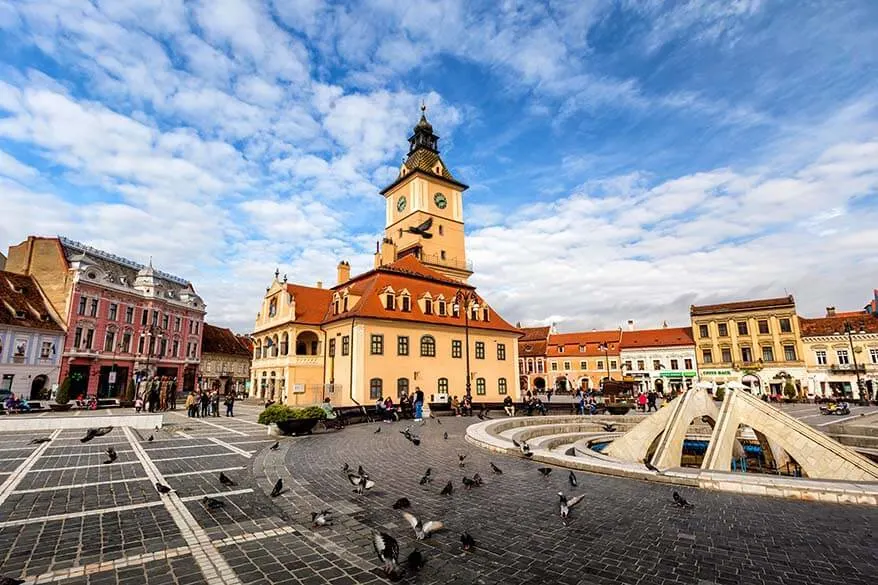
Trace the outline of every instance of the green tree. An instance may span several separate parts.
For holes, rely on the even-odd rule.
[[[725,392],[725,388],[723,385],[719,385],[721,386],[718,386],[715,392],[715,398],[720,401],[724,400]]]
[[[788,378],[784,386],[784,395],[790,400],[794,399],[797,395],[797,391],[795,386],[790,378]]]
[[[69,376],[64,378],[64,379],[60,385],[55,398],[55,402],[60,405],[64,405],[69,403],[70,388],[72,383]]]

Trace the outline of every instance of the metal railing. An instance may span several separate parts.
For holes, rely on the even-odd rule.
[[[432,264],[445,266],[464,270],[473,271],[473,265],[471,261],[462,261],[455,258],[451,259],[444,259],[438,254],[423,254],[419,255],[422,262]]]

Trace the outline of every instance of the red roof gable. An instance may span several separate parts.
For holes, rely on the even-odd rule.
[[[622,349],[628,349],[654,347],[681,346],[690,346],[695,344],[691,327],[680,327],[670,328],[665,328],[648,330],[623,331],[622,335],[621,346]]]
[[[286,288],[289,294],[293,297],[295,304],[295,321],[299,323],[315,325],[321,324],[331,302],[332,296],[332,290],[293,284],[287,284]]]
[[[837,334],[845,335],[845,324],[851,325],[854,335],[862,331],[872,334],[878,333],[878,320],[864,312],[858,312],[854,318],[845,313],[830,317],[809,318],[799,317],[801,337],[831,336]]]
[[[607,344],[607,355],[618,355],[620,347],[621,330],[616,330],[570,333],[549,335],[547,353],[548,357],[572,356],[602,356],[606,353],[598,347],[602,344]]]
[[[244,356],[249,356],[251,352],[242,344],[239,338],[230,329],[217,327],[204,322],[202,338],[202,353],[213,353]]]
[[[706,315],[718,313],[729,313],[774,308],[795,308],[795,303],[794,298],[791,294],[786,297],[750,300],[718,304],[697,306],[695,305],[690,306],[690,315],[694,316],[701,315]]]

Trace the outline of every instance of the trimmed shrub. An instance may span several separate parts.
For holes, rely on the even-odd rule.
[[[715,392],[715,399],[719,401],[723,401],[724,400],[725,392],[725,387],[723,386],[718,386]]]
[[[258,422],[265,425],[289,420],[302,419],[325,419],[325,411],[318,406],[312,406],[301,408],[296,408],[281,404],[273,404],[267,408],[259,415]]]
[[[784,394],[788,399],[792,400],[797,396],[796,388],[792,381],[788,379],[784,387]]]
[[[56,394],[55,402],[60,405],[64,405],[69,403],[69,399],[70,389],[72,383],[69,376],[64,378],[64,379],[60,385]]]

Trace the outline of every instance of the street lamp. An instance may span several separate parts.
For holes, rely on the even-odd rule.
[[[453,310],[459,313],[463,309],[465,320],[465,334],[466,356],[466,395],[471,401],[470,357],[469,328],[469,306],[472,302],[474,309],[478,309],[479,298],[474,290],[467,290],[459,289],[454,297]]]
[[[150,325],[145,331],[141,331],[140,338],[144,341],[147,354],[146,368],[147,378],[149,375],[149,371],[150,359],[152,355],[152,349],[151,338],[159,341],[163,338],[163,334],[160,328],[155,325]]]
[[[862,327],[857,331],[849,322],[845,321],[843,326],[849,342],[857,383],[857,387],[860,399],[860,401],[864,401],[864,390],[860,374],[853,342],[853,333],[865,334],[866,332]],[[840,332],[835,332],[835,335],[840,335]]]
[[[605,356],[605,363],[607,372],[606,381],[611,380],[610,367],[608,356],[609,347],[607,342],[603,342],[599,344],[598,349],[603,351]]]

